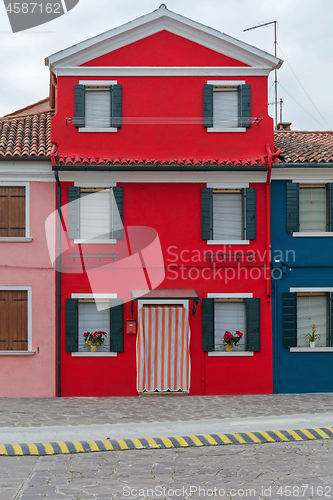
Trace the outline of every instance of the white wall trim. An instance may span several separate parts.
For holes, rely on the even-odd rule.
[[[290,290],[290,292],[333,292],[333,287],[291,287]]]
[[[91,299],[116,299],[117,297],[117,293],[97,293],[93,294],[81,293],[72,293],[71,296],[71,298],[76,299],[86,299],[84,298]]]
[[[93,86],[108,86],[115,85],[117,84],[117,80],[80,80],[79,83],[80,85]]]
[[[107,352],[103,351],[105,352],[94,352],[96,353],[90,352],[72,352],[71,355],[73,357],[86,357],[91,358],[109,357],[117,357],[117,352]]]
[[[333,168],[291,168],[288,167],[284,168],[272,168],[272,180],[292,180],[292,182],[305,184],[308,183],[314,184],[318,183],[320,184],[332,182],[333,176]]]
[[[53,170],[52,169],[51,158],[48,162],[17,161],[11,160],[0,162],[0,178],[3,183],[7,182],[12,186],[14,182],[18,182],[18,179],[23,182],[55,182]]]
[[[77,130],[82,133],[105,133],[113,133],[118,131],[118,129],[114,127],[97,128],[91,127],[81,127]]]
[[[14,243],[12,242],[19,243],[27,243],[32,241],[34,239],[31,237],[0,237],[0,242],[3,243]]]
[[[218,86],[228,86],[243,85],[246,83],[245,80],[207,80],[207,84]]]
[[[294,237],[333,237],[333,232],[293,232],[292,235]]]
[[[0,356],[29,356],[34,355],[36,351],[31,350],[21,351],[20,350],[14,351],[1,351],[0,349]]]
[[[230,352],[222,351],[211,351],[207,353],[209,357],[250,357],[254,355],[254,352],[252,351],[234,351]]]
[[[32,287],[30,286],[0,286],[0,290],[9,291],[27,291],[28,305],[28,347],[27,352],[32,351]]]
[[[102,77],[145,76],[195,76],[220,77],[269,76],[271,69],[266,67],[142,67],[137,67],[133,66],[129,67],[106,67],[70,66],[68,67],[58,67],[55,72],[57,76],[69,76]]]
[[[249,182],[237,182],[233,183],[223,182],[218,183],[216,182],[207,182],[207,186],[208,188],[219,189],[244,189],[249,187]]]
[[[315,348],[307,347],[292,347],[291,349],[290,347],[290,352],[299,352],[314,353],[329,352],[333,352],[333,347],[313,347]]]
[[[246,132],[247,129],[242,127],[229,128],[215,127],[208,127],[206,130],[211,133],[225,133],[242,132],[240,133]]]
[[[82,244],[87,245],[87,244],[91,245],[102,244],[108,245],[111,244],[116,244],[117,242],[117,240],[116,239],[112,239],[98,240],[99,239],[91,240],[79,239],[75,239],[74,242],[74,244]]]
[[[80,187],[85,188],[83,187],[94,188],[104,188],[108,189],[116,186],[117,185],[116,182],[96,182],[94,181],[93,183],[89,181],[82,181],[76,180],[78,181],[74,181],[74,186]],[[96,174],[94,174],[94,177],[96,177]]]
[[[246,172],[242,171],[234,172],[223,171],[217,172],[167,172],[151,172],[147,171],[137,172],[87,172],[77,172],[63,171],[58,173],[62,182],[73,182],[83,186],[83,180],[86,181],[85,187],[98,187],[98,180],[110,186],[114,183],[183,183],[188,184],[199,183],[207,186],[209,181],[209,186],[214,187],[211,183],[215,183],[223,188],[242,188],[247,183],[266,183],[267,172],[263,171],[254,171]]]
[[[253,298],[253,293],[207,293],[207,298],[217,298],[215,299],[222,298],[228,298],[232,299],[247,298]]]
[[[250,244],[250,240],[207,240],[207,244],[210,245],[248,245]]]

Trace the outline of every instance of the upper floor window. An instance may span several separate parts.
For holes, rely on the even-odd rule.
[[[287,183],[287,232],[299,233],[307,235],[332,232],[333,216],[332,191],[332,184],[309,184]]]
[[[209,132],[220,132],[245,131],[247,127],[251,127],[251,85],[247,85],[235,82],[212,81],[204,85],[204,125]]]
[[[0,351],[23,351],[28,350],[28,290],[1,290],[0,292]]]
[[[234,189],[223,189],[201,188],[201,202],[202,222],[201,227],[202,239],[207,241],[211,244],[231,244],[248,243],[248,240],[256,239],[256,188]]]
[[[96,132],[100,131],[104,132],[111,131],[115,131],[122,126],[122,85],[113,84],[105,85],[104,82],[98,83],[93,82],[88,85],[81,84],[75,85],[75,126],[83,132]]]
[[[13,187],[9,186],[0,186],[0,238],[21,238],[26,236],[26,188],[23,186],[17,186]]]

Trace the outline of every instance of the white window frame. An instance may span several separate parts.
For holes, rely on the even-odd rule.
[[[95,300],[102,299],[117,299],[117,293],[97,293],[93,294],[89,293],[72,293],[71,296],[72,299],[91,299]],[[85,357],[89,358],[104,357],[117,357],[117,352],[98,352],[98,351],[94,353],[90,352],[71,352],[71,357]],[[111,324],[110,327],[110,335],[112,334],[111,329]]]
[[[90,182],[80,181],[75,181],[73,185],[82,188],[92,188],[111,189],[117,185],[115,182],[103,183]],[[79,238],[74,240],[74,244],[116,244],[118,240],[114,239],[95,240],[88,240]],[[80,231],[80,215],[79,217],[79,233]],[[78,201],[78,206],[80,203],[80,198]],[[113,197],[113,193],[110,195]],[[79,210],[80,212],[80,207]]]
[[[223,351],[209,351],[208,354],[209,357],[254,357],[254,351],[237,351],[239,352],[233,351],[229,352]],[[208,293],[206,298],[220,299],[218,298],[230,299],[232,302],[232,299],[238,299],[253,298],[253,293]]]
[[[212,85],[216,87],[233,87],[243,85],[246,83],[245,80],[209,80],[208,79],[207,84]],[[234,127],[230,128],[226,127],[208,127],[206,131],[211,133],[232,132],[246,132],[246,128],[244,127]]]
[[[110,87],[117,84],[117,80],[80,80],[78,84],[92,87],[96,86],[110,86]],[[103,128],[95,127],[79,127],[78,130],[82,133],[96,132],[109,133],[117,132],[119,128],[113,127],[107,127]]]
[[[294,237],[333,237],[333,232],[329,232],[325,231],[326,232],[293,232],[292,235]],[[318,179],[317,181],[316,179],[310,182],[303,182],[303,181],[299,179],[295,179],[291,182],[295,183],[300,184],[305,188],[308,183],[309,187],[314,186],[317,184],[321,184],[319,185],[326,184],[332,181],[328,180],[323,180],[325,181]]]
[[[230,185],[214,183],[207,183],[207,188],[218,189],[243,190],[249,187],[249,183],[239,183]],[[207,245],[248,245],[250,244],[250,240],[245,239],[239,240],[220,240],[214,239],[212,240],[207,240]],[[214,217],[214,212],[213,214],[213,219]]]
[[[333,352],[333,347],[313,347],[315,348],[307,347],[290,347],[290,352],[300,353],[303,352],[311,353],[326,352]],[[309,293],[314,292],[327,292],[325,293],[333,292],[333,287],[292,287],[288,290],[291,292],[305,292]]]
[[[28,305],[28,349],[23,351],[0,351],[0,356],[30,356],[36,353],[32,348],[32,286],[0,286],[0,291],[27,291]]]
[[[0,187],[25,187],[25,237],[0,237],[0,242],[14,242],[19,243],[17,242],[24,243],[30,242],[34,239],[30,235],[30,182],[20,182],[0,181]]]

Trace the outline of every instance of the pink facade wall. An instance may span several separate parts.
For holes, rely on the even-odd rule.
[[[45,220],[54,211],[55,203],[55,186],[53,182],[30,182],[30,236],[34,239],[30,242],[26,243],[15,242],[15,243],[0,242],[1,256],[1,263],[0,286],[21,286],[32,287],[32,349],[36,353],[30,356],[22,355],[2,355],[0,350],[0,377],[3,382],[0,387],[0,397],[55,397],[55,273],[49,257],[45,232]]]

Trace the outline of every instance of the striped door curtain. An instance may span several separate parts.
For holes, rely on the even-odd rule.
[[[189,314],[184,306],[143,306],[139,313],[139,326],[137,338],[137,392],[174,391],[189,391],[190,381],[190,355],[189,351],[190,341]]]

